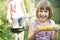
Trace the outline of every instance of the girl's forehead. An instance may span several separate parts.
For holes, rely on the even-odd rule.
[[[50,10],[50,8],[48,7],[40,7],[39,10]]]

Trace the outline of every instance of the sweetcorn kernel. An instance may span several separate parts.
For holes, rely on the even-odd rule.
[[[39,26],[39,29],[42,30],[53,30],[54,27],[51,25],[47,26]]]

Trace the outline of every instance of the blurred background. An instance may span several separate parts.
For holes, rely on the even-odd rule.
[[[6,16],[7,12],[7,8],[6,3],[7,5],[6,0],[0,0],[0,40],[15,40],[13,39],[14,37],[14,36],[10,29],[10,26],[7,20]],[[53,6],[53,11],[54,9],[53,13],[53,17],[52,18],[59,27],[60,28],[60,0],[49,0]],[[31,15],[34,16],[35,16],[35,11],[37,3],[41,0],[24,0],[24,3],[26,7],[27,13],[30,17]],[[59,28],[58,33],[58,40],[60,40],[59,36],[60,38],[60,36],[59,32],[60,34],[59,30],[60,30]],[[26,37],[25,40],[27,40],[27,37],[25,36]],[[26,32],[25,34],[27,35]],[[34,14],[33,15],[33,13],[34,13]]]

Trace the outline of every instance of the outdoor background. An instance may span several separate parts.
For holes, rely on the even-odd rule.
[[[10,26],[7,20],[6,15],[7,13],[6,0],[0,0],[0,40],[15,40],[12,38],[14,38],[13,34],[10,29]],[[60,0],[48,0],[52,3],[53,7],[53,11],[54,9],[53,14],[54,14],[52,18],[59,27],[60,29]],[[35,10],[37,3],[41,0],[24,0],[25,5],[27,10],[27,13],[30,17],[31,15],[34,16],[35,14]],[[25,40],[27,40],[27,31],[29,30],[25,30]],[[58,40],[60,40],[60,30],[58,30]],[[33,15],[33,13],[34,13],[34,14]]]

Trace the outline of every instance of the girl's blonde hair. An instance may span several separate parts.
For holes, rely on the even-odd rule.
[[[46,0],[41,0],[38,4],[36,10],[36,16],[38,19],[38,13],[42,8],[44,11],[44,7],[46,10],[49,10],[49,15],[48,19],[50,19],[52,16],[52,6],[50,2]]]

